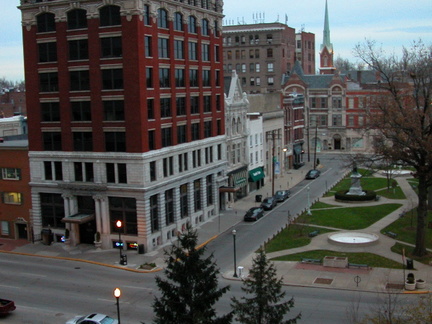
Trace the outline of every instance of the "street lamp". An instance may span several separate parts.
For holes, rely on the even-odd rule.
[[[120,321],[120,314],[119,299],[121,295],[121,290],[119,288],[115,288],[114,291],[114,295],[116,299],[117,309],[118,320],[118,324],[122,323]]]
[[[117,229],[118,227],[119,241],[119,252],[120,260],[120,264],[122,264],[122,246],[121,235],[122,221],[118,220],[116,223]]]
[[[233,277],[239,277],[237,276],[236,261],[236,232],[235,228],[232,232],[233,237],[234,257],[234,273]]]
[[[310,188],[308,185],[307,190],[307,215],[311,215],[310,204]]]

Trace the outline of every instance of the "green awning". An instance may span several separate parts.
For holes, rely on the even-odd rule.
[[[249,172],[249,177],[250,181],[255,182],[256,182],[264,178],[265,176],[264,172],[262,168],[263,167],[259,167],[254,169],[250,171]]]

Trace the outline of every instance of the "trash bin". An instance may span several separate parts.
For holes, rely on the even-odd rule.
[[[143,254],[145,253],[145,249],[144,244],[139,244],[138,247],[138,254]]]
[[[51,229],[42,229],[41,234],[42,239],[42,243],[45,245],[50,245],[53,239],[53,237]]]
[[[406,269],[412,270],[414,269],[413,260],[411,259],[407,259],[406,262]]]
[[[244,274],[243,275],[244,267],[242,266],[238,266],[238,277],[243,278]]]
[[[255,198],[255,202],[262,202],[262,195],[256,195]]]
[[[127,265],[127,256],[126,254],[122,254],[120,260],[120,265]]]

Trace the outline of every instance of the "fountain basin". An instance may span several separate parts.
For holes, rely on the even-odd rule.
[[[375,234],[366,233],[362,232],[340,232],[336,233],[328,235],[328,241],[333,244],[339,245],[350,246],[366,246],[375,244],[379,240],[379,236]]]

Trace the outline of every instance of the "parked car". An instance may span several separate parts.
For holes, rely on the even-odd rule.
[[[320,175],[320,171],[315,169],[313,169],[308,171],[305,177],[305,179],[315,179],[319,177]]]
[[[284,202],[285,200],[289,198],[290,194],[290,190],[278,190],[277,192],[276,190],[275,196],[274,196],[277,202]]]
[[[106,315],[98,313],[94,313],[84,316],[77,316],[74,318],[67,321],[66,324],[81,324],[79,323],[88,324],[118,324],[118,320],[110,317]]]
[[[5,299],[0,299],[0,315],[5,315],[12,311],[14,311],[16,308],[14,301],[9,300]]]
[[[260,218],[264,216],[264,212],[263,208],[259,207],[252,207],[254,208],[250,208],[246,213],[244,217],[244,221],[256,221]]]
[[[275,198],[273,197],[266,197],[261,204],[261,207],[265,210],[270,210],[274,208],[277,204],[277,202]]]

